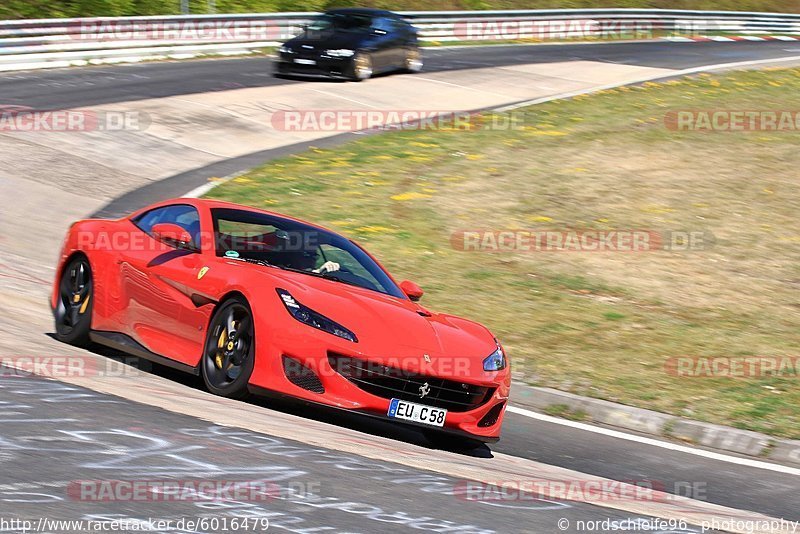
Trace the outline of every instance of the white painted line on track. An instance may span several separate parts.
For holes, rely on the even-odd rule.
[[[620,431],[555,417],[510,405],[506,411],[534,419],[611,437],[679,452],[739,465],[778,472],[791,475],[800,476],[800,469],[747,458],[737,457],[702,449],[698,449],[678,444],[647,437],[630,434]]]
[[[193,189],[181,197],[185,198],[199,198],[216,187],[246,173],[248,171],[241,171],[209,182]]]
[[[198,198],[202,196],[220,184],[217,182],[209,182],[196,188],[183,195],[184,198]]]

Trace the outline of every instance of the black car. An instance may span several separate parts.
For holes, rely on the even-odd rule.
[[[416,72],[422,69],[422,60],[416,29],[399,15],[385,10],[358,8],[343,8],[326,11],[304,28],[303,33],[280,46],[276,71],[277,75],[303,75],[336,77],[360,81],[379,73],[400,70]]]

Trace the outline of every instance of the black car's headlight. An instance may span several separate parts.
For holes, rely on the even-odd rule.
[[[354,333],[341,325],[319,313],[298,302],[289,292],[283,289],[276,290],[287,310],[295,319],[305,324],[324,331],[355,343],[358,341]]]
[[[351,57],[355,54],[354,50],[348,49],[329,49],[325,51],[325,55],[330,56],[328,57],[343,58]]]
[[[289,48],[283,45],[279,47],[278,52],[282,54],[289,54],[294,52]]]
[[[502,349],[498,344],[496,351],[483,360],[483,367],[485,371],[499,371],[504,369],[507,365],[507,361],[504,353]]]

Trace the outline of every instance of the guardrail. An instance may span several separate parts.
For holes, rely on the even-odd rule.
[[[299,32],[316,12],[255,14],[23,20],[0,21],[0,70],[11,70],[154,59],[187,57],[204,54],[239,54],[275,46]],[[545,10],[401,12],[418,28],[422,42],[500,41],[566,39],[643,39],[662,35],[691,36],[722,33],[800,35],[800,14],[741,12],[714,12],[679,10],[587,9],[583,10]]]

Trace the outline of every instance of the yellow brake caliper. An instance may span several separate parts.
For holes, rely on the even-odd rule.
[[[85,312],[88,306],[90,298],[91,298],[91,294],[87,294],[86,298],[82,304],[79,310],[79,313],[82,314]]]
[[[222,353],[226,343],[227,334],[226,336],[226,330],[223,328],[218,340],[218,350],[215,357],[215,364],[218,369],[222,369],[223,364]]]

